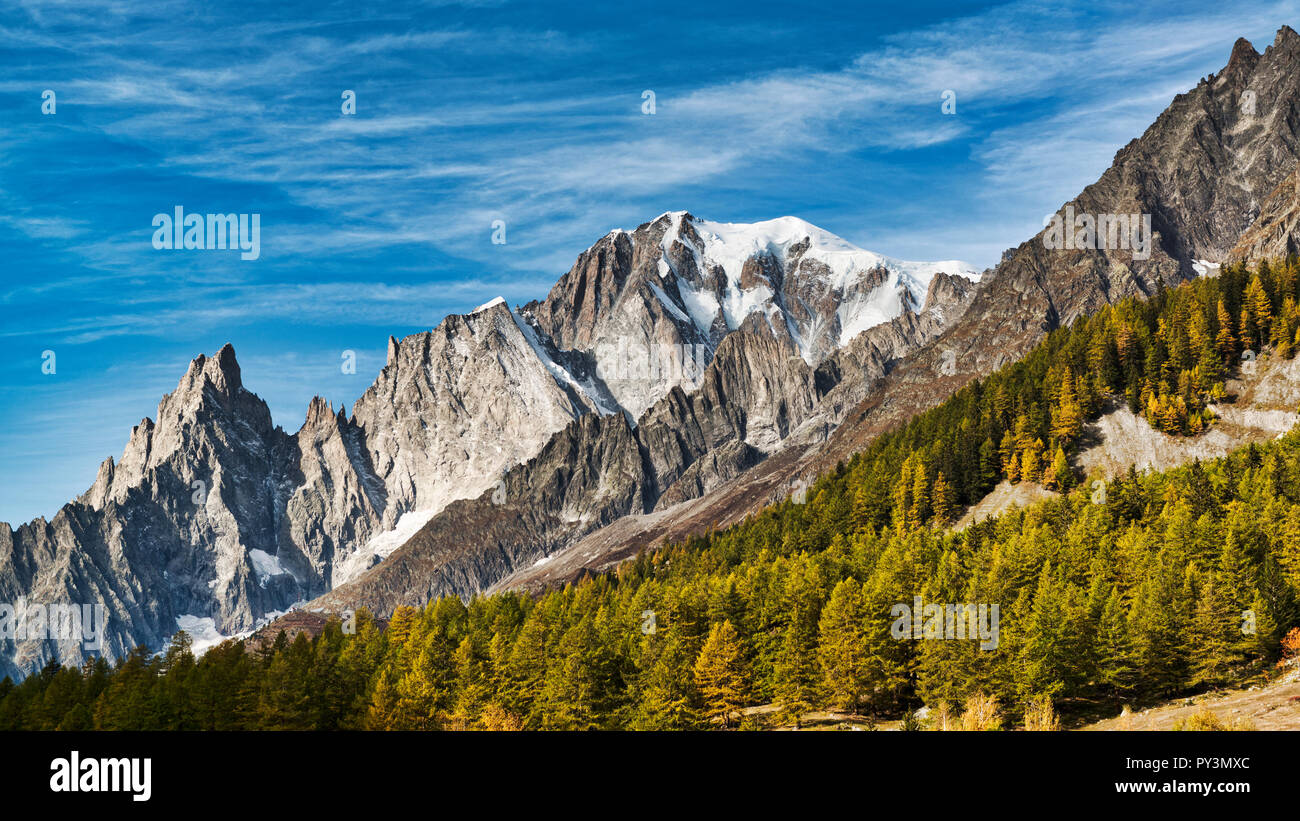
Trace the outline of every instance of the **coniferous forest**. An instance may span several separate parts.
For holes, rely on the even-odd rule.
[[[0,682],[0,729],[674,729],[758,726],[747,708],[767,704],[785,722],[825,709],[896,718],[918,708],[993,698],[1012,722],[1047,708],[1062,715],[1142,703],[1231,684],[1269,668],[1295,642],[1286,635],[1300,623],[1300,432],[1214,460],[1115,478],[1100,495],[1076,465],[1086,421],[1123,404],[1168,436],[1194,437],[1216,423],[1210,405],[1231,400],[1226,386],[1244,358],[1291,357],[1300,341],[1300,264],[1292,260],[1237,265],[1144,300],[1126,300],[1052,333],[1029,356],[963,389],[813,483],[802,504],[791,498],[736,526],[647,552],[612,572],[540,594],[506,593],[399,609],[382,629],[363,611],[348,628],[333,620],[319,636],[254,645],[230,640],[196,657],[183,633],[159,656],[141,648],[113,664],[98,659],[79,669],[50,666],[19,683]],[[998,604],[1001,615],[997,649],[981,649],[978,642],[897,639],[890,608],[917,596],[927,601]],[[1058,496],[957,531],[947,526],[1002,481],[1040,483]]]

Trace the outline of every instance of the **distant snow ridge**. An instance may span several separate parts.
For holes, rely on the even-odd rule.
[[[869,271],[882,267],[896,273],[911,289],[918,303],[924,298],[930,280],[937,271],[978,280],[979,272],[970,264],[957,260],[930,262],[905,261],[864,250],[800,218],[786,216],[750,224],[724,223],[695,219],[693,224],[705,241],[705,256],[722,265],[730,281],[738,281],[741,268],[747,259],[765,251],[778,258],[786,257],[789,249],[806,238],[811,241],[803,257],[820,260],[830,269],[832,287],[843,289],[857,282]]]
[[[981,274],[973,265],[957,260],[918,262],[902,260],[865,250],[804,220],[789,216],[753,223],[724,223],[696,218],[685,212],[668,212],[659,218],[672,220],[660,243],[663,253],[657,268],[661,279],[676,273],[684,310],[706,335],[719,312],[728,330],[737,330],[752,313],[763,314],[770,323],[782,322],[806,361],[814,363],[867,329],[896,318],[909,308],[919,310],[923,305],[929,284],[936,273],[958,275],[977,282]],[[726,278],[721,293],[691,282],[671,265],[671,247],[677,241],[693,252],[696,270],[703,272],[721,268]],[[756,270],[756,260],[773,259],[785,276],[780,284],[760,279],[747,282],[746,269]]]

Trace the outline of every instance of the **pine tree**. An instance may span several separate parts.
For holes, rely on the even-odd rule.
[[[910,496],[910,507],[908,511],[907,522],[909,528],[913,530],[919,529],[927,519],[930,512],[929,491],[925,463],[918,458],[913,465],[912,485]]]
[[[1045,483],[1047,487],[1063,492],[1069,489],[1073,482],[1073,474],[1070,468],[1068,460],[1062,447],[1058,445],[1051,464],[1045,476]]]
[[[913,466],[915,462],[914,457],[910,456],[902,464],[899,476],[893,487],[892,496],[893,507],[892,512],[893,525],[896,532],[901,534],[912,526],[911,519],[914,508],[912,500],[913,484]]]
[[[477,722],[484,707],[491,695],[490,676],[486,659],[477,648],[470,636],[466,636],[453,654],[452,663],[456,671],[457,696],[451,717],[454,728],[463,729],[473,726]]]
[[[1081,429],[1083,418],[1082,409],[1077,398],[1073,374],[1067,370],[1061,382],[1057,402],[1052,411],[1052,438],[1059,444],[1065,444],[1074,441],[1078,436]]]
[[[273,657],[267,667],[259,702],[260,725],[262,729],[277,730],[303,730],[312,729],[310,718],[311,683],[306,676],[310,664],[311,650],[305,633],[298,633],[291,645]]]
[[[1042,445],[1040,440],[1036,440],[1033,444],[1022,453],[1020,465],[1020,476],[1023,481],[1037,481],[1040,477],[1040,456]]]
[[[699,695],[693,672],[693,659],[688,642],[675,630],[670,629],[666,640],[659,635],[645,637],[646,644],[657,646],[645,656],[637,686],[638,696],[632,724],[633,729],[652,730],[691,729],[699,725]]]
[[[1249,535],[1230,525],[1226,533],[1216,573],[1216,579],[1219,589],[1234,610],[1239,611],[1248,608],[1254,596],[1255,586],[1255,562],[1245,541]]]
[[[784,597],[787,623],[779,640],[779,646],[774,660],[775,694],[780,703],[783,714],[797,722],[802,714],[821,704],[821,672],[816,652],[819,616],[821,607],[821,584],[818,576],[806,560],[801,560],[791,569]]]
[[[867,529],[873,525],[874,517],[874,499],[867,484],[864,482],[859,484],[853,496],[852,519],[855,530],[862,531]]]
[[[747,702],[749,684],[738,634],[729,620],[713,626],[694,666],[695,681],[700,691],[704,707],[704,714],[708,719],[720,722],[724,728],[729,727]]]
[[[941,470],[936,476],[935,482],[931,492],[931,513],[933,521],[941,526],[949,523],[954,516],[954,508],[953,491],[944,474]]]
[[[544,685],[549,656],[547,639],[549,630],[545,617],[538,609],[534,609],[522,626],[511,651],[503,677],[502,706],[506,711],[523,717],[526,728],[537,729],[541,724],[540,708],[537,697]]]
[[[865,633],[865,613],[861,586],[854,579],[844,579],[836,585],[822,613],[819,626],[818,656],[824,678],[824,687],[830,702],[834,706],[856,712],[863,696],[867,691],[871,681]]]
[[[1226,681],[1232,668],[1242,660],[1233,649],[1232,631],[1237,627],[1236,615],[1218,590],[1213,576],[1208,576],[1203,581],[1191,625],[1192,671],[1192,685],[1215,685]]]
[[[1243,312],[1248,312],[1250,325],[1243,324],[1243,328],[1249,327],[1251,344],[1257,352],[1262,348],[1272,324],[1272,308],[1270,300],[1263,286],[1260,276],[1256,274],[1251,280],[1245,291]]]
[[[1027,638],[1019,654],[1020,694],[1026,699],[1036,695],[1053,696],[1065,688],[1072,660],[1071,645],[1068,637],[1070,616],[1064,592],[1055,578],[1049,561],[1043,566],[1033,598],[1029,617],[1024,629]]]
[[[1147,566],[1143,571],[1132,622],[1139,669],[1142,675],[1144,689],[1157,696],[1169,695],[1183,686],[1188,669],[1186,623],[1188,604],[1183,583],[1183,574],[1168,556],[1158,555],[1150,558]]]
[[[1136,666],[1136,654],[1131,636],[1131,630],[1118,589],[1112,588],[1106,601],[1100,620],[1096,654],[1098,682],[1115,697],[1117,701],[1122,701],[1132,694],[1139,677],[1139,671]]]
[[[979,448],[978,465],[978,482],[974,496],[981,497],[996,486],[1000,478],[1002,470],[1002,465],[999,458],[998,448],[994,444],[991,437],[986,437]]]
[[[1009,428],[1004,433],[1001,439],[999,450],[1003,472],[1009,474],[1010,467],[1012,460],[1017,455],[1017,445],[1015,437]]]

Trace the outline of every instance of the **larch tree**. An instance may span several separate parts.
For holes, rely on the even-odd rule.
[[[695,681],[700,691],[705,715],[708,719],[720,722],[724,728],[730,727],[733,719],[747,703],[749,683],[738,633],[730,621],[724,621],[713,626],[694,666]]]

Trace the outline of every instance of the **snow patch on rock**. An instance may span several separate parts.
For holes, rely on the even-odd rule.
[[[503,297],[499,296],[479,306],[472,311],[471,315],[477,314],[498,305],[505,305],[506,301]]]
[[[265,587],[267,581],[274,577],[282,575],[291,575],[281,564],[279,558],[259,549],[249,550],[249,557],[261,586]]]
[[[936,273],[955,274],[977,282],[981,273],[971,265],[956,259],[927,262],[906,261],[867,251],[804,220],[789,216],[750,224],[717,222],[690,217],[686,212],[669,212],[670,224],[662,238],[657,272],[662,279],[678,274],[667,257],[675,241],[695,255],[695,268],[702,273],[721,268],[725,281],[718,295],[677,275],[682,306],[672,306],[685,311],[702,334],[709,335],[719,311],[729,331],[739,328],[752,313],[762,313],[774,324],[773,314],[782,313],[779,296],[765,283],[742,287],[745,266],[755,259],[773,259],[782,266],[786,279],[799,278],[799,287],[808,292],[807,302],[832,303],[839,333],[814,309],[812,317],[796,321],[791,315],[792,305],[785,305],[786,324],[804,359],[812,364],[866,330],[900,316],[905,310],[923,305],[930,282]],[[687,219],[701,242],[683,235]],[[803,317],[806,304],[794,311]]]
[[[222,635],[216,628],[215,619],[208,617],[201,617],[189,614],[176,617],[177,628],[186,632],[191,637],[192,643],[191,650],[197,657],[212,647],[226,640],[227,636]]]
[[[412,537],[437,513],[437,509],[405,512],[398,520],[395,527],[370,538],[363,547],[355,552],[336,568],[332,585],[336,587],[355,578],[387,557]]]

